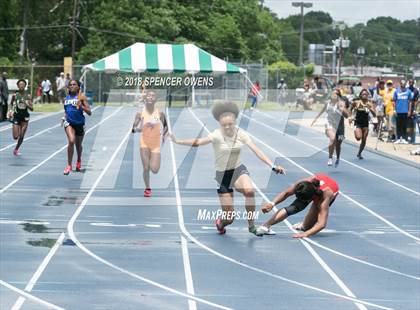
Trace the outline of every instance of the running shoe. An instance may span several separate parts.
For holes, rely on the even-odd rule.
[[[76,164],[76,171],[79,172],[81,171],[81,161],[77,161]]]
[[[331,158],[329,158],[327,164],[328,166],[332,166],[333,164],[333,159]]]
[[[249,226],[248,231],[251,233],[259,237],[263,236],[264,234],[263,232],[259,231],[258,230],[256,226],[254,225],[250,227]]]
[[[269,228],[265,226],[262,225],[257,227],[256,235],[258,236],[259,235],[276,235],[276,232],[271,229],[271,227]]]
[[[69,173],[70,173],[72,169],[71,165],[70,165],[66,166],[66,167],[63,172],[64,175],[69,175]]]
[[[152,190],[150,188],[146,188],[144,191],[144,197],[151,197],[152,195]]]
[[[218,229],[219,234],[223,235],[224,234],[226,233],[226,229],[223,227],[222,226],[222,222],[221,218],[218,218],[215,223],[216,227],[217,231]]]
[[[364,159],[361,154],[358,154],[357,157],[359,160],[363,160]]]
[[[14,149],[13,151],[13,155],[16,156],[20,156],[21,154],[18,149]]]
[[[407,140],[403,139],[402,139],[400,143],[403,144],[409,144],[409,142]]]
[[[335,164],[334,163],[335,168],[337,168],[339,164],[339,159],[336,159]]]

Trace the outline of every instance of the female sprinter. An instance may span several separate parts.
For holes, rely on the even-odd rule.
[[[336,152],[336,156],[335,167],[337,167],[339,163],[341,150],[341,145],[344,139],[345,128],[344,127],[344,117],[349,117],[349,112],[346,108],[345,104],[340,98],[340,90],[334,90],[331,95],[330,100],[319,113],[315,118],[311,125],[312,127],[319,117],[325,112],[327,113],[327,118],[325,126],[325,132],[330,141],[328,149],[329,149],[329,153],[328,166],[332,166],[333,160],[334,148]]]
[[[63,124],[68,141],[67,154],[68,158],[68,162],[63,174],[68,175],[72,170],[72,164],[74,149],[75,144],[76,146],[77,156],[76,171],[81,171],[82,144],[85,132],[84,129],[85,121],[84,112],[90,116],[91,112],[86,96],[80,92],[80,85],[77,80],[71,79],[68,86],[69,91],[64,101],[64,110],[65,112]]]
[[[360,160],[363,159],[362,152],[366,144],[367,139],[369,130],[369,112],[376,117],[376,111],[374,103],[369,100],[370,92],[366,89],[362,89],[359,96],[361,99],[353,101],[351,108],[350,107],[351,112],[355,109],[356,113],[354,121],[356,127],[355,132],[355,136],[356,140],[361,142],[357,156]]]
[[[220,234],[224,234],[226,231],[225,227],[233,223],[234,219],[234,214],[233,187],[245,196],[245,207],[248,214],[248,228],[249,232],[257,235],[257,230],[251,215],[255,212],[255,192],[246,166],[241,163],[240,154],[243,145],[247,145],[256,155],[259,159],[269,166],[275,173],[285,173],[284,167],[274,165],[272,161],[254,144],[248,134],[243,130],[236,126],[236,120],[239,113],[239,110],[236,104],[228,102],[226,103],[218,103],[213,108],[212,113],[214,117],[219,123],[220,127],[204,138],[184,140],[177,140],[174,135],[170,135],[174,143],[196,147],[212,143],[215,160],[215,178],[219,185],[218,194],[223,213],[223,216],[216,219],[216,228]]]
[[[300,180],[296,183],[277,195],[272,202],[266,203],[262,208],[263,213],[269,212],[275,205],[280,203],[289,197],[295,195],[296,198],[292,204],[279,210],[265,223],[257,228],[257,233],[262,234],[267,234],[271,226],[276,224],[286,219],[286,218],[303,210],[312,202],[312,206],[306,215],[303,222],[293,225],[294,229],[304,231],[293,235],[294,238],[301,238],[311,236],[319,232],[326,227],[329,213],[329,209],[338,195],[339,191],[339,187],[336,181],[326,175],[320,174],[313,175],[315,176]]]
[[[33,107],[32,102],[31,95],[26,92],[25,89],[27,84],[25,80],[21,79],[17,83],[18,91],[12,97],[9,108],[8,117],[13,123],[12,127],[12,131],[13,139],[18,141],[17,142],[16,146],[12,153],[16,156],[20,155],[19,149],[24,139],[25,134],[27,129],[30,116],[28,110],[33,111]]]
[[[143,111],[136,114],[135,120],[132,129],[132,133],[138,131],[142,132],[140,140],[140,153],[143,166],[143,177],[145,185],[144,197],[152,197],[152,191],[150,185],[150,171],[155,174],[159,172],[161,160],[160,146],[161,148],[161,138],[163,143],[168,131],[168,128],[165,114],[155,107],[156,99],[156,93],[153,91],[147,91],[144,100],[145,105]]]

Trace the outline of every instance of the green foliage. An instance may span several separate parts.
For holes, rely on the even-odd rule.
[[[296,64],[299,56],[299,35],[301,19],[299,15],[294,15],[284,19],[280,19],[268,9],[260,7],[260,0],[156,0],[150,1],[114,0],[78,0],[81,4],[76,43],[76,63],[83,64],[89,63],[137,42],[174,43],[193,43],[219,57],[233,61],[258,62],[262,59],[265,64],[271,64],[286,60]],[[14,63],[29,61],[35,59],[37,63],[48,64],[62,64],[63,57],[71,55],[71,47],[72,33],[70,23],[73,11],[73,1],[52,0],[47,2],[26,0],[10,0],[2,2],[0,13],[0,28],[17,28],[13,30],[0,30],[0,59],[5,58]],[[390,17],[380,17],[370,20],[365,24],[357,24],[344,30],[344,35],[349,37],[351,45],[344,60],[345,64],[353,64],[356,60],[356,51],[359,46],[364,46],[366,51],[365,64],[405,66],[417,61],[420,53],[420,20],[400,21]],[[340,31],[333,27],[333,20],[327,12],[311,11],[306,14],[304,20],[305,31],[304,38],[305,59],[308,45],[312,43],[331,44],[331,40],[338,38]],[[27,25],[57,27],[40,29],[31,28],[26,31],[28,53],[22,57],[18,55],[21,30],[24,12],[27,14]],[[58,4],[53,14],[48,12]]]

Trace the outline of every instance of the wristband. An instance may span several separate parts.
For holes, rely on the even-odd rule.
[[[272,172],[273,171],[276,171],[276,166],[274,163],[271,167]]]

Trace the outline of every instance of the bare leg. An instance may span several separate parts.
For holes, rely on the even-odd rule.
[[[14,140],[18,140],[20,136],[21,127],[22,126],[13,124],[12,128],[12,132],[13,138]]]
[[[333,129],[326,129],[326,134],[329,139],[329,144],[328,148],[329,152],[329,158],[331,158],[333,157],[334,149],[336,143],[335,138],[335,133]]]
[[[288,216],[285,209],[283,208],[279,210],[269,219],[262,225],[268,228],[286,219]]]
[[[75,138],[75,131],[71,126],[67,126],[65,129],[66,134],[68,139],[68,145],[67,149],[68,161],[68,165],[72,165],[72,161],[74,152]]]
[[[246,174],[242,174],[236,181],[234,185],[235,189],[241,193],[245,196],[245,206],[247,213],[248,223],[248,227],[250,227],[254,226],[254,216],[253,216],[255,212],[255,191],[252,184],[250,177]]]
[[[224,193],[218,195],[221,206],[224,213],[224,215],[221,219],[221,229],[233,223],[234,220],[233,215],[234,208],[233,205],[233,193]]]
[[[159,172],[161,161],[161,153],[159,152],[151,152],[150,157],[150,170],[151,170],[153,174],[157,174]]]
[[[140,153],[143,166],[143,177],[145,185],[145,188],[148,189],[150,188],[150,161],[151,153],[149,149],[147,148],[140,148]]]
[[[341,140],[337,140],[335,143],[336,151],[336,155],[337,159],[339,159],[341,154],[341,146],[343,141]]]
[[[75,136],[75,140],[77,156],[77,161],[81,162],[82,153],[83,149],[82,144],[84,137],[85,136]]]
[[[369,130],[370,129],[366,128],[367,127],[361,129],[362,135],[361,139],[362,139],[361,143],[359,148],[358,157],[361,158],[361,154],[365,147]]]
[[[28,126],[28,122],[22,122],[20,128],[20,132],[17,144],[15,148],[15,149],[19,149],[24,139],[25,134]]]
[[[312,203],[311,207],[305,217],[303,221],[302,228],[303,230],[307,230],[313,227],[317,221],[319,210],[318,206],[313,203]]]

